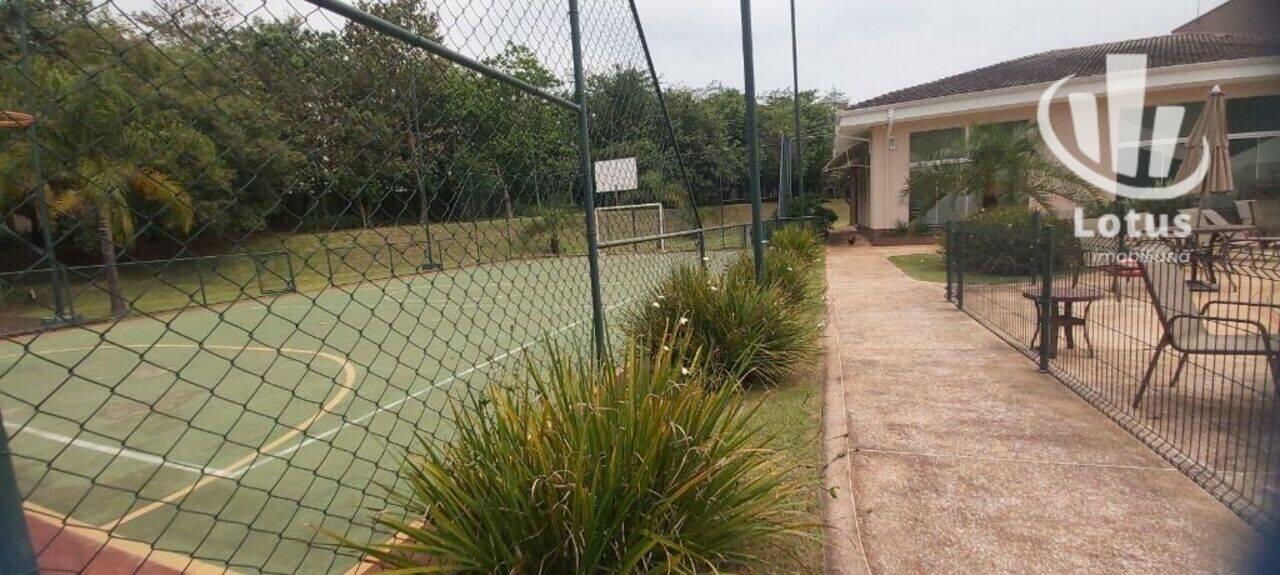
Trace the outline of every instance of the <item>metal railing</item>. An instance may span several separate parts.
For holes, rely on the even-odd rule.
[[[951,223],[946,230],[947,298],[1121,425],[1257,528],[1275,528],[1280,510],[1275,508],[1280,463],[1280,323],[1280,253],[1272,243],[1240,234],[1198,234],[1188,238],[1106,237],[1076,238],[1069,222],[1028,218],[1025,222],[964,221]]]

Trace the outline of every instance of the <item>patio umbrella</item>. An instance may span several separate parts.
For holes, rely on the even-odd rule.
[[[1219,86],[1215,85],[1209,94],[1202,112],[1187,137],[1186,159],[1181,165],[1174,181],[1180,181],[1191,176],[1199,166],[1200,161],[1207,155],[1203,151],[1207,143],[1208,149],[1207,160],[1210,164],[1205,178],[1199,187],[1199,200],[1196,214],[1197,220],[1201,220],[1206,198],[1210,194],[1224,194],[1234,190],[1229,149],[1227,137],[1227,119],[1224,94]],[[1201,225],[1202,221],[1195,221],[1193,225]]]

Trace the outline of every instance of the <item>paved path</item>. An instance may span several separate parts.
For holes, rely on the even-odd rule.
[[[840,353],[828,364],[832,381],[842,381],[849,479],[838,485],[852,490],[856,521],[844,521],[850,541],[836,566],[843,573],[1185,573],[1232,573],[1253,541],[1254,533],[1227,508],[1056,380],[1035,370],[1034,364],[943,299],[942,285],[911,280],[884,258],[892,254],[920,252],[922,248],[871,248],[832,244],[828,251],[828,288],[832,325],[827,334]]]

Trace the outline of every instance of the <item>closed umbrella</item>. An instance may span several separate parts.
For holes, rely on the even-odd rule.
[[[1204,158],[1210,164],[1205,178],[1198,187],[1199,193],[1198,208],[1196,212],[1197,220],[1192,225],[1199,226],[1204,223],[1202,214],[1207,196],[1211,194],[1222,194],[1232,192],[1234,188],[1229,147],[1227,137],[1227,119],[1224,93],[1219,86],[1215,85],[1209,94],[1200,116],[1187,137],[1186,159],[1181,165],[1174,181],[1179,181],[1191,176]],[[1208,145],[1208,155],[1203,151]]]

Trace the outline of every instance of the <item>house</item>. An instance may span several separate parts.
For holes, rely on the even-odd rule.
[[[941,223],[975,209],[971,198],[943,202],[916,200],[903,192],[911,170],[938,161],[963,162],[964,157],[941,157],[951,150],[961,150],[969,130],[976,125],[1007,122],[1036,122],[1039,98],[1052,83],[1074,74],[1069,91],[1096,94],[1100,133],[1107,134],[1105,75],[1108,54],[1146,54],[1148,70],[1143,132],[1149,140],[1156,105],[1186,105],[1180,136],[1186,137],[1208,92],[1219,84],[1226,94],[1236,194],[1241,198],[1280,196],[1280,3],[1273,0],[1232,0],[1178,28],[1168,35],[1042,52],[884,94],[852,105],[837,114],[833,157],[827,168],[850,170],[848,194],[852,220],[874,240],[909,222]],[[1066,88],[1049,106],[1053,128],[1077,158],[1084,158],[1074,140]],[[1094,168],[1100,173],[1113,175],[1108,142],[1103,141]],[[1149,150],[1139,149],[1140,163],[1149,163]]]

